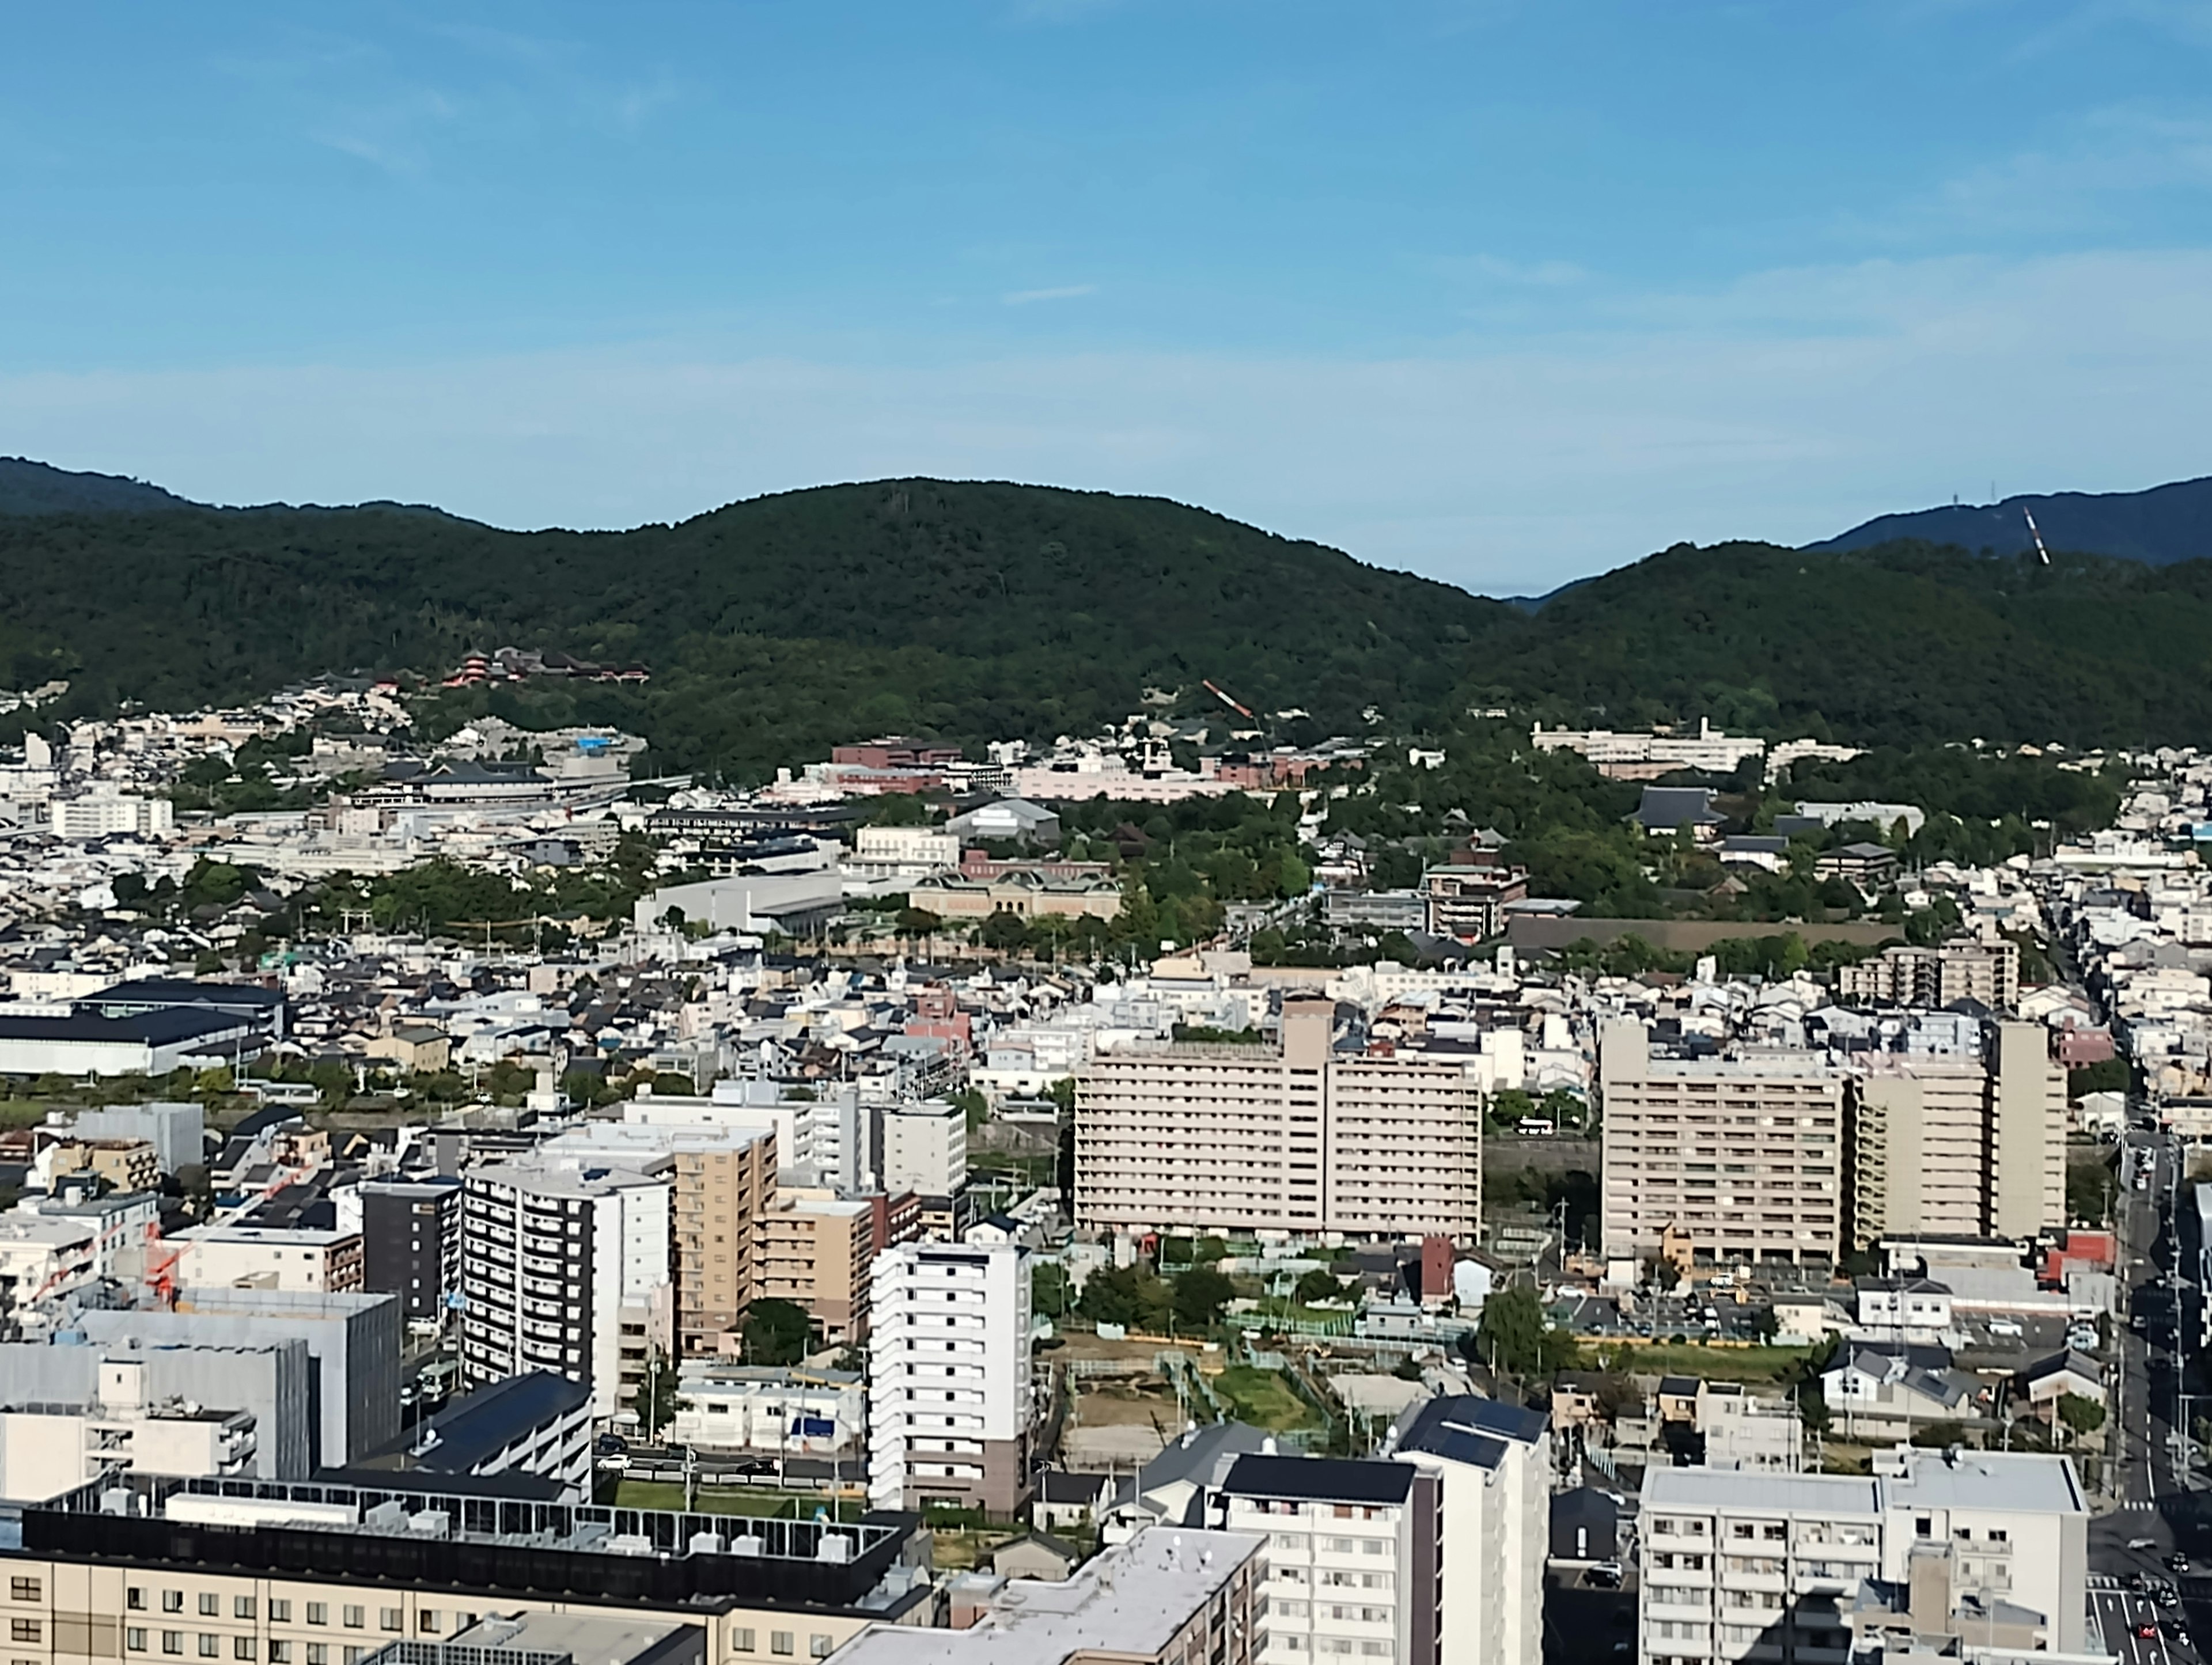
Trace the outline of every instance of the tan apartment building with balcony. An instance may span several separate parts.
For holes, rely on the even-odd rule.
[[[2064,1071],[2050,1058],[2047,1032],[2038,1024],[1991,1024],[1984,1059],[1875,1054],[1856,1085],[1858,1104],[1853,1118],[1853,1236],[1860,1246],[1882,1237],[1936,1233],[2020,1238],[2065,1224],[2064,1180],[2066,1086]]]
[[[753,1258],[755,1297],[788,1300],[805,1309],[825,1343],[854,1340],[865,1328],[870,1262],[875,1251],[875,1210],[872,1200],[846,1200],[824,1189],[782,1189],[757,1218]]]
[[[79,1173],[88,1173],[116,1192],[141,1192],[158,1188],[162,1173],[158,1152],[149,1140],[133,1139],[95,1139],[65,1141],[53,1145],[48,1157],[50,1183]]]
[[[1469,1242],[1479,1231],[1481,1193],[1480,1091],[1462,1060],[1446,1054],[1333,1052],[1334,1003],[1295,998],[1284,1003],[1280,1045],[1174,1044],[1099,1054],[1079,1075],[1076,1114],[1076,1215],[1082,1227],[1109,1230],[1176,1229],[1303,1235],[1334,1231],[1382,1239],[1437,1235]]]
[[[1848,1247],[1844,1193],[1850,1158],[1846,1074],[1815,1054],[1800,1053],[1731,1060],[1653,1058],[1644,1026],[1633,1019],[1606,1023],[1601,1034],[1599,1070],[1603,1112],[1602,1231],[1604,1253],[1610,1257],[1650,1256],[1670,1224],[1688,1236],[1696,1254],[1719,1261],[1836,1261]]]

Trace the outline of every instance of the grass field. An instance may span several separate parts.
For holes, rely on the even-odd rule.
[[[694,1507],[695,1512],[758,1517],[813,1518],[817,1507],[827,1506],[827,1500],[811,1494],[793,1494],[748,1488],[717,1488],[701,1486]],[[616,1507],[681,1511],[685,1508],[684,1486],[679,1482],[623,1480],[617,1489]],[[849,1502],[838,1505],[836,1512],[840,1519],[858,1520],[863,1506]]]
[[[1234,1407],[1237,1419],[1263,1430],[1279,1431],[1321,1426],[1321,1419],[1308,1404],[1294,1393],[1279,1372],[1259,1370],[1249,1364],[1229,1367],[1211,1380],[1214,1391]]]
[[[1747,1383],[1779,1382],[1811,1353],[1809,1347],[1759,1346],[1736,1347],[1661,1344],[1629,1345],[1595,1340],[1583,1343],[1582,1351],[1585,1362],[1594,1367],[1601,1355],[1609,1369],[1642,1374],[1676,1374]]]

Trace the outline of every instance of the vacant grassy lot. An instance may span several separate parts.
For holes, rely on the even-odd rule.
[[[763,1489],[702,1486],[697,1490],[694,1512],[749,1516],[812,1519],[817,1508],[830,1506],[827,1499],[812,1494],[781,1493]],[[684,1486],[679,1482],[623,1480],[617,1487],[615,1507],[682,1511],[685,1509]],[[839,1519],[857,1520],[863,1506],[849,1502],[837,1505],[833,1511]]]
[[[1715,1346],[1660,1344],[1630,1345],[1609,1340],[1583,1344],[1584,1358],[1593,1363],[1602,1356],[1608,1368],[1640,1374],[1674,1374],[1748,1383],[1781,1382],[1809,1355],[1811,1349],[1799,1346]]]
[[[1228,1367],[1211,1381],[1215,1391],[1234,1407],[1238,1419],[1267,1431],[1284,1431],[1322,1425],[1320,1418],[1304,1401],[1296,1395],[1279,1372],[1260,1370],[1248,1364]]]

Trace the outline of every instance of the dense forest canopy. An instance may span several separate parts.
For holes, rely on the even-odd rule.
[[[325,671],[443,674],[467,652],[511,645],[649,665],[647,686],[550,682],[447,696],[447,720],[489,709],[525,723],[610,722],[647,735],[656,765],[750,780],[869,733],[902,729],[961,739],[1087,732],[1137,709],[1225,716],[1201,682],[1209,678],[1260,713],[1270,739],[1298,742],[1331,732],[1450,733],[1473,708],[1574,726],[1711,720],[1735,729],[1912,746],[1970,739],[2088,745],[2200,740],[2212,732],[2212,562],[2156,567],[2061,554],[2051,565],[1910,543],[1831,554],[1745,544],[1676,548],[1560,593],[1533,613],[1168,501],[1018,485],[908,480],[834,487],[751,500],[684,523],[617,533],[514,532],[400,507],[0,515],[0,682],[19,688],[66,676],[71,694],[41,720],[104,713],[125,702],[167,709],[243,699]]]

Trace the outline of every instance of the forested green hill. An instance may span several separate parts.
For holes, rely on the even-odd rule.
[[[0,515],[0,678],[19,688],[64,674],[74,684],[64,716],[131,702],[174,708],[247,697],[320,671],[444,672],[470,649],[513,645],[649,665],[647,688],[554,684],[452,697],[456,711],[490,705],[522,720],[617,722],[649,735],[660,764],[750,777],[878,731],[1046,738],[1120,719],[1158,689],[1184,714],[1220,711],[1200,681],[1210,678],[1265,714],[1277,738],[1348,732],[1445,730],[1473,706],[1557,722],[1683,720],[1901,744],[1969,738],[2127,743],[2212,737],[2212,563],[2154,567],[2062,555],[2052,567],[1911,544],[1820,555],[1751,544],[1672,550],[1562,593],[1533,613],[1165,501],[1016,485],[908,480],[834,487],[751,500],[684,523],[617,533],[510,532],[430,513],[386,507]]]

